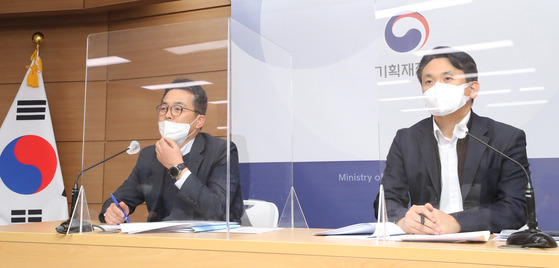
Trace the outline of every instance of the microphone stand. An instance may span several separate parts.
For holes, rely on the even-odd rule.
[[[81,171],[77,177],[76,177],[72,190],[71,204],[70,211],[71,214],[69,219],[63,222],[58,226],[55,229],[58,233],[65,234],[68,232],[68,228],[70,228],[70,223],[77,201],[78,191],[79,193],[78,186],[78,181],[82,174],[87,171],[113,158],[129,150],[131,148],[127,148],[123,150],[110,157],[105,159],[100,162],[93,165]],[[93,231],[89,226],[84,226],[83,230],[82,231],[88,232]]]
[[[506,242],[507,245],[519,245],[523,247],[553,248],[558,246],[554,238],[542,232],[538,229],[538,225],[536,215],[534,188],[533,189],[531,178],[529,174],[522,164],[508,156],[466,131],[466,134],[497,153],[521,167],[527,178],[527,185],[525,191],[525,195],[527,206],[526,212],[527,214],[527,222],[528,230],[520,231],[514,233],[509,236]]]

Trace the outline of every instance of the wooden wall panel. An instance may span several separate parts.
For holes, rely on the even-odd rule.
[[[135,8],[137,7],[172,1],[176,0],[57,0],[53,1],[37,0],[28,0],[24,1],[12,0],[4,0],[0,2],[0,17],[8,18],[25,17],[41,17],[74,14],[100,13],[112,10]]]
[[[20,84],[0,84],[0,122],[3,122],[12,104],[12,103],[16,96],[20,86]]]
[[[0,48],[0,79],[1,83],[21,83],[26,71],[25,66],[29,64],[35,45],[31,42],[32,34],[38,31],[45,35],[45,43],[41,46],[40,55],[43,61],[43,75],[45,82],[85,81],[85,61],[87,36],[91,33],[107,31],[107,14],[92,14],[78,16],[72,15],[55,17],[40,17],[35,19],[21,18],[11,20],[5,19],[0,20]]]
[[[210,134],[214,136],[225,138],[227,133],[227,128],[223,128],[227,126],[227,110],[226,112],[227,104],[209,104],[208,107],[206,117],[207,118],[203,127],[202,131]]]
[[[215,19],[210,19],[199,21],[192,21],[161,26],[156,26],[116,32],[110,36],[110,53],[115,54],[132,51],[144,51],[161,50],[165,48],[195,44],[213,41],[227,40],[228,36],[228,22],[226,18],[219,18]]]
[[[106,137],[105,135],[106,117],[106,110],[107,86],[106,82],[97,82],[88,82],[87,85],[86,113],[85,118],[85,141],[104,141]]]
[[[94,60],[105,57],[109,57],[108,48],[108,41],[109,35],[107,31],[102,32],[93,33],[87,36],[87,56],[84,57],[88,60]],[[86,67],[86,71],[87,81],[106,81],[107,77],[107,66],[101,65],[103,66],[90,66]]]
[[[217,7],[230,6],[231,2],[230,0],[182,0],[180,1],[174,1],[147,6],[118,10],[111,12],[110,17],[111,22],[121,21],[154,16],[158,16],[162,14],[182,13],[183,15],[187,15],[189,11],[204,9],[212,9]],[[231,16],[229,14],[225,17]]]
[[[103,12],[115,10],[135,8],[141,6],[150,6],[154,4],[165,2],[175,1],[177,0],[84,0],[84,10],[87,12]]]
[[[114,140],[149,139],[159,139],[160,135],[158,131],[157,122],[158,118],[156,113],[155,108],[160,102],[162,94],[161,90],[147,90],[140,87],[144,83],[152,84],[162,79],[151,79],[132,80],[112,81],[108,82],[107,121],[107,140]]]
[[[107,6],[119,4],[135,2],[139,2],[142,0],[83,0],[84,2],[84,8],[89,8]]]
[[[70,203],[71,192],[74,182],[82,169],[82,142],[57,142],[57,146],[66,192],[69,201]],[[83,174],[81,182],[77,185],[80,186],[83,181],[83,183],[86,194],[87,201],[93,203],[99,203],[101,199],[103,179],[103,165],[99,165]],[[88,142],[85,144],[83,168],[86,168],[102,160],[104,156],[104,142]]]
[[[55,137],[58,142],[67,141],[82,141],[83,135],[83,114],[84,82],[66,82],[64,83],[45,83],[45,89],[47,96]]]
[[[65,141],[82,141],[83,139],[84,88],[85,82],[66,82],[64,83],[45,83],[46,92],[48,100],[56,140],[60,142]],[[88,96],[88,113],[86,117],[87,132],[89,140],[95,139],[100,140],[104,140],[105,112],[105,83],[98,82],[89,84],[90,88]]]
[[[0,7],[1,13],[9,13],[32,12],[40,12],[49,11],[66,10],[79,9],[83,7],[83,0],[59,0],[53,1],[37,0],[15,1],[0,1]]]
[[[204,72],[227,69],[227,50],[228,24],[227,19],[220,18],[195,22],[182,23],[164,26],[150,27],[125,31],[117,31],[109,36],[109,55],[122,57],[131,61],[130,63],[113,65],[109,66],[108,75],[109,80],[168,75],[186,73]],[[201,47],[199,51],[177,55],[164,49],[191,46]],[[211,49],[207,42],[222,41],[222,47]]]
[[[231,10],[229,5],[224,7],[218,7],[209,9],[197,10],[181,13],[168,14],[164,16],[155,16],[143,18],[120,21],[111,21],[109,28],[111,31],[136,28],[170,24],[193,21],[199,21],[217,18],[228,18],[231,14]]]
[[[207,95],[209,101],[221,101],[227,99],[227,73],[224,69],[224,71],[197,73],[187,74],[175,76],[177,78],[188,78],[195,81],[206,81],[212,84],[206,85],[202,85]]]
[[[155,77],[127,80],[109,81],[108,86],[107,119],[107,140],[114,140],[145,139],[156,139],[160,138],[157,126],[157,116],[155,112],[155,108],[160,102],[163,94],[163,90],[148,90],[141,88],[141,86],[171,83],[175,78],[188,78],[192,80],[208,81],[213,84],[203,86],[208,96],[209,101],[227,100],[227,71],[216,72],[188,74],[173,76]],[[226,136],[224,130],[217,130],[217,126],[222,126],[226,125],[226,105],[220,104],[209,104],[205,127],[204,131],[217,136]]]
[[[32,36],[35,31],[29,28],[21,31],[10,31],[7,27],[0,27],[0,54],[0,83],[4,84],[9,83],[13,84],[17,91],[27,71],[26,66],[30,64],[30,58],[35,48],[34,44],[30,41]],[[41,53],[42,59],[44,57]]]
[[[41,48],[41,54],[43,59],[49,59],[48,61],[43,60],[44,66],[44,73],[45,81],[85,81],[85,70],[87,47],[87,36],[92,33],[107,31],[106,25],[98,24],[73,25],[69,23],[56,29],[42,31],[46,36],[48,44]]]
[[[102,206],[102,203],[94,203],[88,202],[88,207],[91,219],[95,221],[99,220],[98,219],[99,214]]]
[[[177,74],[186,73],[207,72],[221,70],[226,70],[227,62],[227,53],[226,49],[221,49],[191,54],[187,56],[179,57],[171,54],[162,50],[150,51],[124,52],[121,54],[114,54],[122,57],[134,61],[134,65],[122,66],[122,68],[114,69],[109,68],[109,76],[110,80],[123,79],[128,79],[140,77],[159,76],[173,75]]]

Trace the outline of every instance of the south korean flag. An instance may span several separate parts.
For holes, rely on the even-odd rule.
[[[22,82],[18,92],[0,129],[0,225],[19,223],[38,222],[64,220],[68,218],[68,209],[67,200],[64,193],[64,185],[58,155],[42,73],[42,65],[38,47],[31,58],[31,63]]]

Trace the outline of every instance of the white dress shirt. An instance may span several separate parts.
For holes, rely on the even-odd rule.
[[[448,214],[456,212],[463,211],[463,202],[458,173],[458,165],[457,144],[458,138],[454,136],[450,139],[444,136],[434,119],[433,120],[434,133],[438,144],[441,168],[441,193],[439,210],[440,210]],[[468,123],[471,113],[470,111],[460,123],[466,124]]]

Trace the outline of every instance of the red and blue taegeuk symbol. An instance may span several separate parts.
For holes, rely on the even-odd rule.
[[[410,12],[394,16],[389,20],[385,28],[385,39],[389,47],[394,51],[403,53],[408,52],[412,50],[417,47],[421,43],[422,35],[421,31],[417,29],[410,29],[402,36],[397,36],[393,33],[393,29],[396,23],[400,20],[406,18],[411,18],[416,20],[421,23],[424,29],[423,43],[416,49],[418,50],[424,46],[427,41],[429,37],[429,25],[426,19],[420,13],[416,12]]]
[[[12,141],[5,147],[0,156],[0,177],[3,183],[12,191],[21,194],[28,195],[35,194],[43,190],[51,183],[57,168],[57,155],[50,143],[41,137],[34,135],[26,135],[17,138]]]

